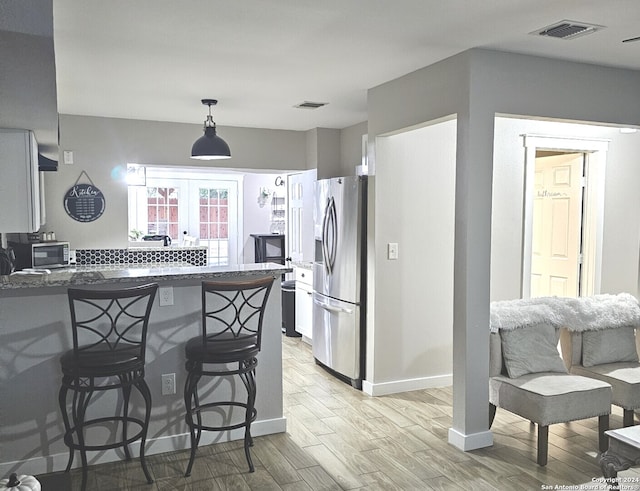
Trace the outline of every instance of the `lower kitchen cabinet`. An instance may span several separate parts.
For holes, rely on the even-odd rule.
[[[295,267],[295,287],[296,291],[295,298],[295,331],[302,335],[305,340],[310,341],[312,338],[312,319],[313,301],[312,297],[313,293],[313,274],[311,269]]]

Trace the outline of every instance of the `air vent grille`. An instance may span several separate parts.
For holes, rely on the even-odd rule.
[[[304,109],[316,109],[324,106],[328,104],[329,103],[323,102],[319,102],[303,101],[305,102],[296,105],[293,107]]]
[[[546,27],[540,30],[534,31],[532,34],[566,40],[570,40],[585,35],[593,33],[603,28],[603,26],[569,21],[565,20]]]

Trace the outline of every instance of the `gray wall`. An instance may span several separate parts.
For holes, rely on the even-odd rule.
[[[542,118],[640,126],[640,72],[478,49],[473,49],[368,91],[370,158],[377,176],[382,172],[392,173],[393,162],[376,158],[376,138],[455,114],[457,118],[453,351],[454,413],[449,440],[460,448],[469,449],[491,444],[492,438],[487,430],[488,374],[488,335],[491,249],[494,119],[496,114],[524,115]],[[401,304],[401,289],[391,291],[387,285],[392,284],[394,277],[377,266],[385,261],[382,245],[392,240],[395,218],[380,212],[393,206],[394,197],[405,192],[405,185],[393,189],[382,179],[377,179],[374,206],[369,222],[375,228],[376,246],[375,257],[376,271],[372,282],[377,301],[371,308],[375,324],[368,325],[368,335],[375,346],[387,338],[380,333],[392,330],[399,336],[423,342],[424,350],[428,349],[429,341],[421,336],[418,326],[381,324],[376,319],[384,307]],[[366,376],[374,385],[380,380],[404,380],[402,359],[398,356],[395,360],[374,360]],[[412,179],[410,172],[393,181],[396,185]],[[626,289],[630,280],[626,279],[619,286]],[[606,279],[607,288],[615,288],[610,279]],[[406,209],[406,213],[419,214],[415,209]],[[625,266],[637,271],[637,263]],[[381,289],[390,293],[383,297],[378,293]],[[628,216],[628,220],[638,221],[638,217]],[[630,240],[638,242],[632,231]],[[396,366],[395,372],[383,369]],[[419,288],[419,283],[405,286]]]
[[[219,127],[218,134],[230,144],[232,158],[228,160],[202,162],[190,158],[191,145],[202,133],[202,125],[66,115],[60,115],[60,164],[58,172],[45,174],[45,196],[48,221],[42,230],[55,232],[58,238],[71,241],[73,247],[125,247],[127,243],[127,188],[121,177],[127,163],[195,167],[200,166],[249,170],[253,172],[284,174],[319,167],[326,176],[342,175],[352,165],[343,165],[341,150],[345,150],[346,158],[353,159],[353,154],[360,152],[362,131],[366,127],[361,124],[343,134],[340,130],[320,128],[306,132],[249,128]],[[104,215],[95,221],[88,223],[76,222],[67,215],[63,207],[63,196],[84,170],[95,184],[106,196],[106,209]],[[73,151],[74,165],[66,165],[61,162],[64,150]]]
[[[356,167],[362,164],[362,137],[368,133],[368,123],[365,121],[341,130],[341,148],[340,148],[342,175],[355,175],[356,171]]]
[[[339,176],[341,175],[341,169],[340,162],[341,134],[340,130],[324,128],[315,128],[307,132],[307,169],[317,168],[318,173],[317,178],[321,179]]]
[[[127,216],[127,187],[121,177],[127,163],[181,166],[222,166],[238,169],[254,169],[266,172],[299,170],[305,167],[306,140],[304,132],[247,128],[221,127],[217,132],[231,145],[232,159],[204,163],[190,159],[190,147],[203,131],[201,125],[61,115],[60,120],[61,143],[60,152],[67,150],[74,151],[74,165],[60,164],[59,172],[45,174],[45,194],[47,213],[47,223],[44,229],[55,231],[58,238],[71,241],[74,248],[93,247],[126,247],[128,229]],[[68,216],[63,207],[63,196],[79,177],[82,171],[86,172],[95,185],[105,194],[106,208],[103,216],[93,222],[85,223],[77,222]],[[80,182],[87,182],[84,175]]]
[[[640,195],[637,191],[637,186],[640,181],[640,133],[630,134],[621,134],[618,128],[581,124],[498,117],[495,122],[495,135],[491,259],[491,300],[502,300],[519,298],[522,284],[522,229],[523,225],[525,156],[522,135],[527,134],[590,139],[604,139],[610,141],[607,154],[604,205],[604,235],[603,240],[601,293],[612,293],[627,292],[638,296],[638,247],[640,243],[640,207]]]
[[[41,0],[36,3],[32,1],[16,2],[4,2],[0,7],[0,128],[30,129],[34,131],[41,152],[50,158],[57,159],[57,109],[55,59],[53,40],[53,23],[52,0]]]
[[[376,196],[381,192],[391,192],[394,198],[383,208],[377,207],[376,220],[386,226],[376,228],[375,245],[377,250],[375,270],[376,278],[384,277],[386,281],[376,285],[375,343],[370,346],[375,363],[375,384],[380,387],[374,393],[384,393],[385,383],[393,383],[396,389],[409,390],[418,388],[451,385],[452,356],[454,232],[456,121],[451,120],[391,136],[378,138],[376,151],[381,161],[388,165],[380,166],[376,175]],[[399,243],[399,256],[397,260],[387,260],[387,246],[389,242]]]

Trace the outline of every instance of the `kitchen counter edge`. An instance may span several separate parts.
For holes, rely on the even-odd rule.
[[[89,285],[111,284],[139,280],[144,280],[149,282],[175,280],[192,280],[267,275],[279,275],[293,271],[292,268],[274,263],[256,263],[227,266],[178,266],[166,267],[159,265],[144,267],[125,267],[106,271],[97,269],[93,271],[84,269],[80,271],[73,268],[54,270],[47,274],[9,275],[0,275],[0,290],[10,290],[34,288],[61,287],[71,287]]]

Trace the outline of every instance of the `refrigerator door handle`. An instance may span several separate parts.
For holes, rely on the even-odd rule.
[[[345,308],[339,307],[335,307],[321,301],[320,301],[316,298],[314,298],[314,303],[325,310],[326,310],[333,313],[341,313],[352,314],[354,310]]]
[[[322,250],[323,262],[325,269],[326,274],[329,275],[331,272],[329,261],[329,257],[327,249],[328,231],[327,223],[329,219],[330,200],[327,200],[327,204],[325,208],[324,213],[322,227]]]
[[[331,225],[332,233],[332,241],[330,245],[329,257],[330,271],[332,272],[335,265],[335,262],[337,250],[338,236],[337,238],[338,231],[337,216],[337,212],[334,198],[332,197],[330,201],[329,210],[329,220]]]

